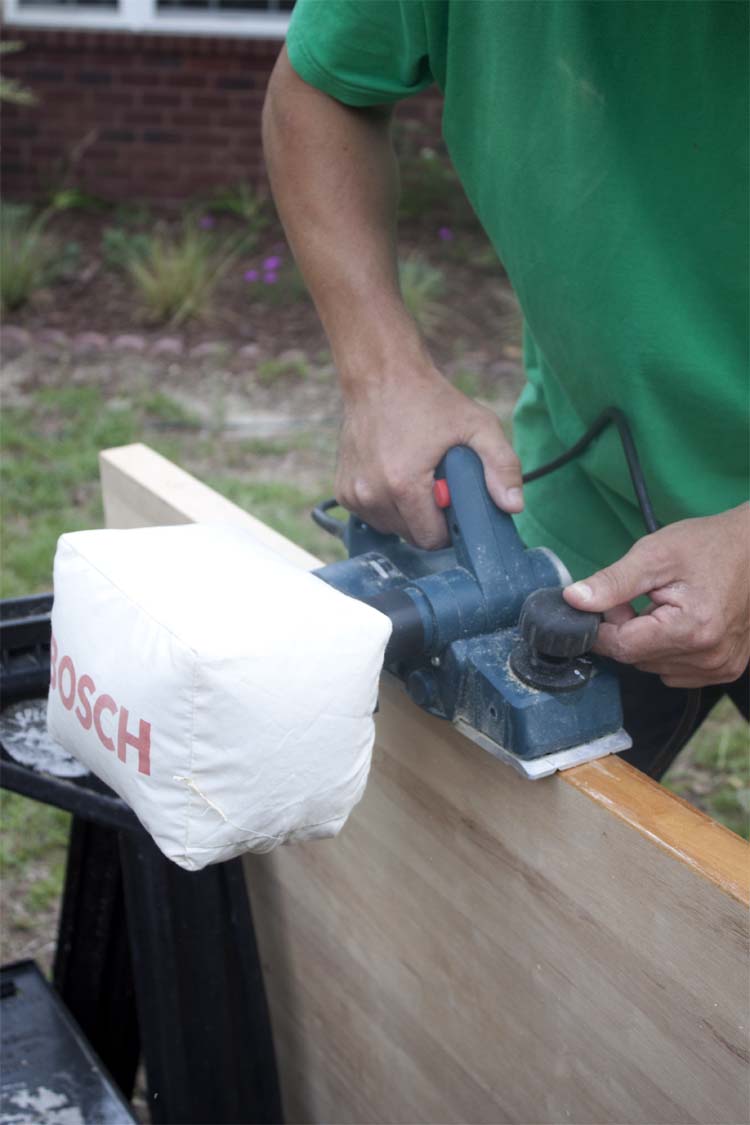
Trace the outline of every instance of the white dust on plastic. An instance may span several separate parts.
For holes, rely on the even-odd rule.
[[[88,773],[87,769],[47,733],[46,711],[47,707],[46,700],[26,700],[10,705],[0,713],[0,741],[9,755],[18,763],[55,776],[70,778],[83,776]]]

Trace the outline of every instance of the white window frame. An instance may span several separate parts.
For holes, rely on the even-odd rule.
[[[247,13],[191,10],[184,13],[158,11],[156,0],[118,0],[116,8],[78,8],[74,6],[56,4],[23,6],[19,0],[5,0],[5,21],[7,25],[42,28],[106,30],[163,34],[208,35],[251,38],[284,39],[290,19],[289,11],[268,12],[256,11]]]

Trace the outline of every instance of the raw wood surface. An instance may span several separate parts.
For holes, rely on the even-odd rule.
[[[288,1122],[493,1122],[745,1123],[750,1117],[748,1086],[748,846],[741,840],[614,757],[531,784],[410,703],[395,683],[383,681],[373,771],[364,798],[339,839],[289,848],[245,861],[265,972]],[[265,542],[309,567],[315,560],[148,449],[133,445],[101,456],[105,507],[111,527],[201,520],[245,523]]]

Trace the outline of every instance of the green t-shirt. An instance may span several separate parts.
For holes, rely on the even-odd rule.
[[[437,83],[444,96],[443,133],[457,172],[510,277],[524,313],[527,384],[514,419],[514,440],[525,471],[550,460],[576,441],[605,406],[618,405],[630,419],[657,517],[662,523],[716,513],[742,503],[748,496],[748,5],[743,2],[588,2],[557,0],[298,0],[286,41],[292,65],[304,80],[353,107],[392,102]],[[578,461],[525,488],[526,511],[516,519],[525,542],[555,549],[578,578],[623,555],[644,529],[616,432],[610,427]]]

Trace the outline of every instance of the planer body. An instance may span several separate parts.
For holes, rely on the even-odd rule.
[[[496,507],[487,490],[480,458],[468,447],[455,447],[447,453],[436,473],[435,500],[445,511],[451,546],[434,552],[417,549],[394,535],[383,534],[352,515],[345,524],[327,514],[336,502],[328,501],[312,513],[317,523],[344,541],[350,558],[318,569],[316,575],[342,593],[370,604],[391,618],[392,633],[385,657],[385,669],[401,681],[413,701],[431,714],[451,722],[482,747],[532,780],[629,747],[632,742],[623,729],[618,679],[612,665],[590,654],[599,617],[572,609],[562,598],[562,589],[571,579],[562,562],[547,548],[525,548],[510,516]]]

